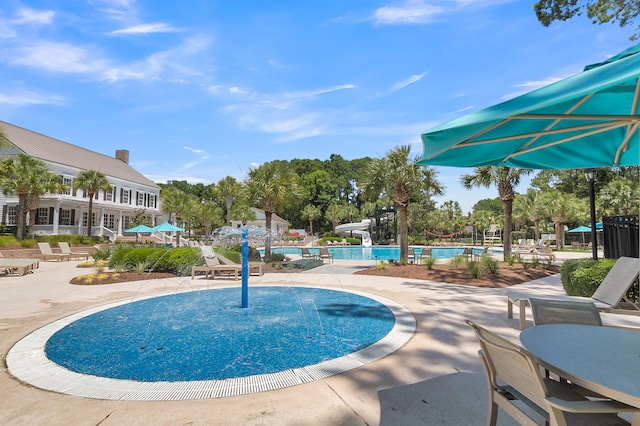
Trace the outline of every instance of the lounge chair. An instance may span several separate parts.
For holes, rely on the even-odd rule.
[[[65,260],[70,261],[70,254],[62,253],[54,253],[50,247],[49,243],[45,242],[38,242],[38,246],[40,250],[42,258],[45,261],[49,259],[54,259],[58,261],[67,259]]]
[[[319,258],[323,260],[323,264],[324,263],[324,259],[328,259],[330,263],[333,263],[333,254],[328,251],[328,248],[324,247],[320,247],[319,250]]]
[[[507,312],[508,318],[513,318],[513,304],[519,307],[519,317],[520,329],[526,328],[526,306],[529,306],[528,298],[532,297],[556,300],[577,301],[583,301],[593,302],[601,312],[630,313],[635,313],[640,314],[640,307],[636,304],[626,298],[626,293],[640,273],[640,262],[637,258],[621,257],[616,262],[595,292],[591,297],[583,297],[563,295],[538,295],[524,292],[512,291],[507,291]]]
[[[0,273],[4,273],[6,275],[14,274],[21,275],[26,275],[30,271],[39,267],[39,259],[31,259],[19,258],[21,259],[6,258],[2,252],[0,252]]]
[[[303,259],[316,259],[318,258],[318,254],[314,252],[313,253],[306,247],[302,247],[301,250],[301,255]]]
[[[535,359],[529,352],[496,334],[467,320],[467,324],[472,327],[481,348],[479,355],[482,361],[487,380],[489,397],[487,425],[496,425],[499,407],[521,424],[540,424],[542,420],[554,425],[619,424],[630,424],[616,414],[622,412],[638,412],[640,409],[613,400],[589,400],[579,392],[583,389],[570,384],[542,377]],[[531,409],[523,411],[523,405]]]
[[[428,247],[426,247],[421,250],[420,255],[417,259],[416,262],[421,263],[423,263],[424,259],[433,257],[432,256],[432,248]]]
[[[250,275],[254,269],[258,275],[262,276],[264,273],[264,262],[260,261],[248,261],[249,272]],[[214,252],[215,256],[219,259],[220,263],[227,266],[236,266],[242,268],[241,264],[236,263],[220,254],[221,253]]]
[[[237,281],[241,270],[241,265],[223,265],[211,247],[207,246],[201,246],[200,250],[205,262],[205,266],[193,266],[191,277],[193,280],[196,272],[205,272],[205,280],[211,274],[212,279],[215,279],[215,272],[229,272],[234,274],[234,279]]]
[[[465,259],[465,260],[470,261],[473,259],[473,248],[469,247],[465,247],[463,250],[462,255]]]
[[[61,240],[58,244],[58,245],[60,249],[63,254],[68,254],[70,257],[70,259],[75,259],[82,260],[80,259],[88,260],[90,253],[86,252],[72,252],[71,248],[67,242],[62,242]]]

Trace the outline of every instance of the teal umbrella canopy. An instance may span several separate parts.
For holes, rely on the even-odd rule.
[[[583,72],[502,103],[459,118],[436,127],[422,135],[424,153],[418,164],[460,167],[497,166],[537,169],[566,169],[640,165],[638,100],[640,96],[640,43],[601,63],[590,65]]]
[[[180,232],[184,231],[184,229],[173,225],[167,222],[165,222],[161,224],[154,227],[149,231],[153,232]]]
[[[149,227],[145,225],[142,224],[135,227],[124,230],[124,232],[137,233],[143,233],[152,232],[152,228]]]
[[[590,227],[583,226],[579,226],[579,227],[572,229],[566,232],[575,233],[579,233],[577,232],[583,233],[592,231]]]

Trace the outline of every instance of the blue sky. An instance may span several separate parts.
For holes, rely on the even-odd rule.
[[[532,90],[581,71],[585,64],[596,63],[630,46],[632,26],[623,30],[616,25],[594,25],[585,17],[544,27],[535,19],[531,0],[367,1],[219,1],[209,0],[169,1],[147,0],[2,0],[0,12],[0,119],[107,155],[114,155],[116,149],[129,149],[131,165],[157,183],[176,180],[208,184],[229,175],[242,180],[250,166],[277,159],[314,158],[325,160],[335,153],[349,160],[366,156],[380,157],[399,144],[411,144],[415,156],[422,153],[420,134],[441,123]],[[497,197],[496,189],[467,191],[459,183],[459,176],[470,169],[437,168],[447,193],[439,200],[457,200],[467,213],[478,199]]]

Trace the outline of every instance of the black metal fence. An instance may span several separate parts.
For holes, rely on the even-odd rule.
[[[640,245],[639,219],[638,215],[631,215],[627,216],[623,216],[603,217],[603,222],[604,256],[607,258],[616,259],[623,256],[638,258]]]

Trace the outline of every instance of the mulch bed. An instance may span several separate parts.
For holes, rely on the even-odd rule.
[[[435,281],[469,286],[497,288],[507,287],[545,277],[559,273],[560,268],[554,265],[546,266],[546,270],[541,267],[524,269],[522,265],[510,265],[502,262],[496,276],[484,271],[479,279],[471,277],[466,268],[462,267],[455,268],[448,265],[436,264],[430,271],[423,265],[399,265],[389,264],[384,268],[372,267],[356,272],[356,274],[406,278]]]

